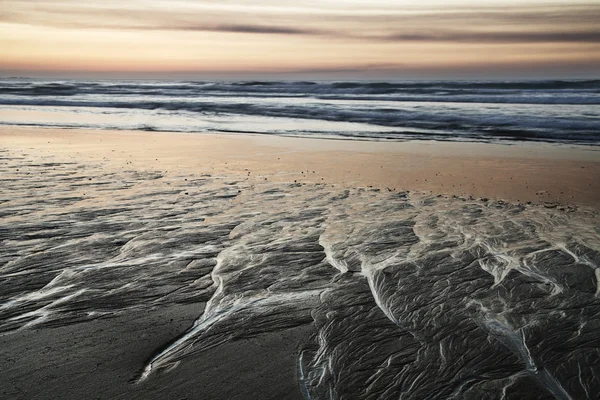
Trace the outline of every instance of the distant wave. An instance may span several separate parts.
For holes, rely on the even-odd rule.
[[[257,133],[279,133],[305,135],[320,134],[320,131],[289,130],[289,119],[365,124],[373,127],[395,128],[395,132],[373,129],[357,134],[355,128],[349,132],[340,124],[337,133],[340,137],[379,138],[396,138],[400,140],[420,135],[414,132],[407,136],[406,132],[417,129],[429,131],[420,133],[423,139],[454,137],[481,140],[527,140],[592,144],[600,143],[600,80],[496,82],[316,82],[298,81],[292,82],[258,81],[223,82],[190,81],[186,82],[146,81],[47,81],[14,79],[0,81],[0,106],[69,107],[84,110],[90,108],[164,111],[166,118],[188,113],[201,117],[226,114],[269,118],[269,129]],[[244,131],[242,127],[223,124],[217,131]],[[175,130],[193,131],[200,128],[192,124]],[[286,119],[286,126],[277,127],[273,119]]]
[[[0,94],[11,94],[23,96],[41,95],[46,96],[71,96],[79,94],[101,94],[183,96],[204,96],[230,94],[239,96],[248,95],[273,95],[297,97],[325,96],[329,98],[345,98],[345,96],[366,95],[390,96],[394,101],[452,101],[451,97],[456,97],[460,101],[494,102],[503,97],[507,103],[517,101],[538,103],[566,101],[572,104],[600,104],[600,80],[569,81],[509,82],[405,82],[399,83],[377,82],[237,82],[122,82],[80,82],[72,81],[50,82],[26,81],[5,81],[0,81]],[[475,96],[475,98],[463,98],[459,96]],[[417,95],[430,96],[424,98],[414,97]]]

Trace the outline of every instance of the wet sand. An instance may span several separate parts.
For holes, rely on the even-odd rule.
[[[385,190],[402,191],[407,190],[449,195],[507,200],[511,202],[554,203],[600,207],[600,148],[529,143],[511,145],[501,144],[421,142],[366,142],[246,135],[159,133],[0,127],[0,143],[4,148],[45,156],[51,155],[57,159],[101,163],[107,168],[132,168],[173,173],[210,173],[235,175],[254,180],[269,180],[279,182],[328,183],[340,185],[373,187]]]
[[[297,355],[301,341],[311,333],[307,326],[263,334],[255,338],[242,340],[206,351],[202,355],[185,364],[173,374],[165,374],[141,384],[133,384],[140,367],[148,360],[149,352],[183,334],[200,312],[197,305],[178,305],[160,309],[150,309],[144,312],[126,312],[115,317],[46,329],[31,329],[0,337],[0,364],[2,371],[0,397],[4,399],[25,399],[32,400],[61,399],[237,399],[262,398],[266,399],[302,399],[296,380],[297,370]]]
[[[600,322],[600,266],[598,152],[591,148],[525,144],[516,146],[448,143],[374,143],[237,135],[210,135],[0,128],[0,180],[3,190],[0,201],[0,397],[20,399],[165,399],[279,399],[326,398],[333,389],[343,398],[398,398],[399,392],[415,399],[443,394],[479,398],[590,398],[600,387],[594,365],[600,357],[596,328]]]

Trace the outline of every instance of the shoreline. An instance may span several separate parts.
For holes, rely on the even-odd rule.
[[[12,151],[23,151],[43,157],[51,156],[59,160],[100,163],[106,168],[129,168],[160,171],[170,174],[216,174],[261,181],[315,183],[366,187],[392,191],[408,191],[455,196],[492,199],[520,203],[587,206],[600,209],[600,191],[596,185],[600,180],[600,151],[593,147],[539,143],[493,144],[484,143],[421,141],[393,142],[338,140],[250,134],[231,134],[122,131],[2,126],[0,130],[0,147]]]
[[[1,171],[5,193],[2,212],[3,307],[0,319],[6,373],[1,381],[3,395],[43,400],[58,390],[65,399],[101,397],[126,398],[291,398],[326,398],[333,386],[343,397],[383,393],[454,393],[466,377],[487,369],[497,377],[465,389],[465,397],[481,397],[481,393],[516,391],[520,397],[542,397],[553,390],[543,378],[551,376],[575,398],[583,398],[598,387],[592,364],[581,351],[593,337],[600,293],[598,206],[517,205],[502,201],[449,197],[415,191],[418,182],[409,182],[411,192],[373,187],[374,181],[384,185],[413,173],[437,190],[466,176],[508,181],[519,168],[548,186],[574,183],[555,171],[572,171],[579,186],[599,172],[593,153],[580,149],[515,147],[494,158],[495,146],[358,145],[294,139],[241,136],[26,130],[0,132]],[[522,375],[521,349],[545,372]],[[447,362],[466,372],[457,377],[455,368],[432,371],[429,366]],[[494,183],[476,188],[486,194],[507,189]],[[596,199],[593,189],[576,193],[579,199]],[[439,183],[424,180],[434,173],[443,167]],[[581,365],[579,369],[563,369],[564,359]],[[518,334],[520,349],[504,345]],[[324,372],[344,378],[336,382],[321,378]],[[415,391],[400,382],[420,382]],[[421,379],[426,374],[442,375],[442,379]],[[460,169],[462,176],[451,176],[454,167]],[[141,373],[152,370],[142,382]]]

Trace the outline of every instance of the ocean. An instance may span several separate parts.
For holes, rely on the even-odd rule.
[[[0,83],[0,124],[9,125],[126,130],[245,133],[367,140],[436,140],[502,142],[531,141],[593,145],[600,144],[600,80],[556,81],[532,81],[362,82],[303,81],[299,82],[253,81],[219,82],[197,81],[102,81],[3,79]]]

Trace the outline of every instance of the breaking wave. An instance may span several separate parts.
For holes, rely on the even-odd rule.
[[[147,81],[143,82],[0,80],[0,107],[8,113],[15,109],[69,110],[73,113],[113,114],[125,110],[142,118],[145,111],[163,112],[162,119],[171,120],[190,114],[200,119],[216,115],[252,117],[265,125],[258,133],[277,134],[320,135],[395,140],[411,139],[507,141],[519,140],[595,144],[600,143],[600,80],[572,81],[500,82],[209,82],[199,81],[181,82]],[[341,123],[336,127],[324,131],[317,128],[305,130],[292,128],[288,120]],[[158,130],[202,131],[208,129],[204,124],[189,122],[177,130],[170,124],[153,127]],[[212,130],[244,132],[248,130],[223,122],[221,128]],[[367,124],[370,129],[353,129],[344,124]],[[106,127],[89,123],[78,126],[102,129]],[[132,129],[125,125],[113,124],[110,129]],[[24,118],[15,122],[32,124]]]

